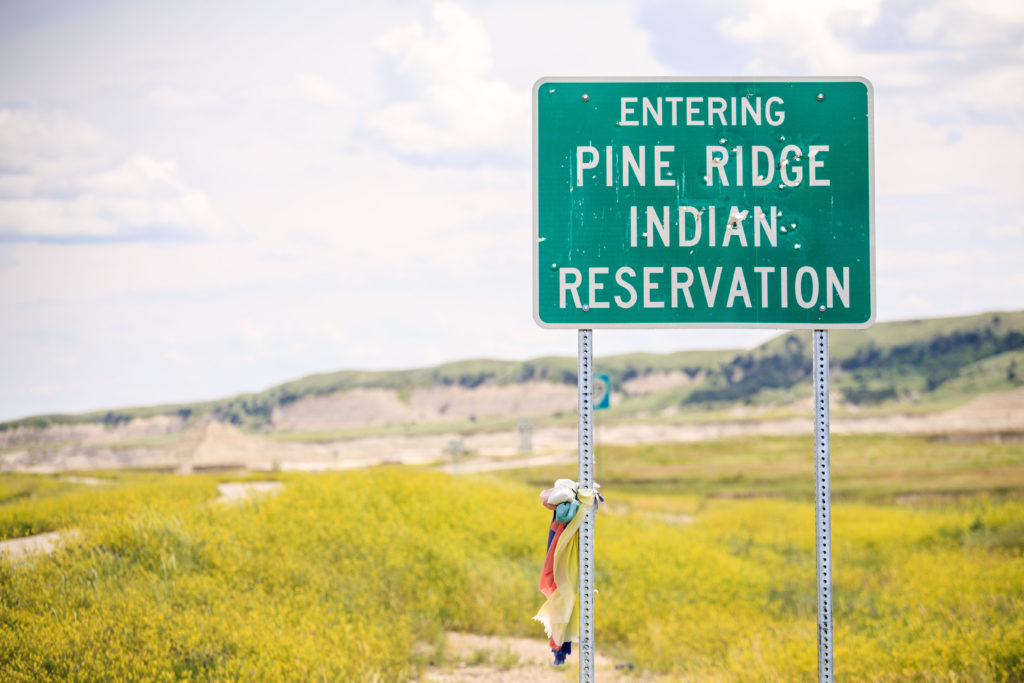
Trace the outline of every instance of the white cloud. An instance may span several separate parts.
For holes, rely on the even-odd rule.
[[[838,40],[835,27],[840,26],[846,29],[870,26],[878,16],[882,0],[847,0],[825,3],[814,0],[756,0],[747,4],[747,8],[733,16],[723,17],[718,26],[720,31],[737,43],[748,46],[755,55],[748,66],[751,72],[765,71],[774,73],[795,61],[815,73],[839,74],[844,72],[854,60],[855,52],[842,40]],[[845,75],[858,75],[858,69]]]
[[[221,97],[216,93],[206,90],[190,90],[175,88],[165,85],[153,89],[148,96],[148,101],[155,106],[172,110],[201,110],[210,108],[221,104]]]
[[[987,235],[993,238],[1020,238],[1024,233],[1024,229],[1021,225],[1005,224],[993,225],[985,228],[984,230]]]
[[[907,25],[909,37],[915,42],[945,45],[952,48],[975,47],[986,47],[1007,40],[1009,31],[1024,24],[1024,7],[1019,3],[1002,0],[973,0],[969,3],[951,0],[937,0],[921,7],[912,15]]]
[[[175,349],[167,350],[163,355],[164,359],[179,365],[186,365],[191,364],[192,360],[189,356]]]
[[[394,60],[395,71],[404,90],[393,103],[370,115],[368,123],[398,154],[425,157],[496,154],[525,158],[528,152],[522,143],[528,141],[529,121],[529,94],[491,76],[493,58],[490,37],[483,23],[452,2],[438,2],[432,9],[433,24],[427,28],[417,21],[383,34],[377,42],[377,48]]]
[[[0,170],[0,239],[135,239],[158,234],[164,238],[209,236],[223,233],[224,228],[205,194],[181,181],[175,161],[156,159],[145,154],[119,155],[117,146],[88,123],[64,113],[39,113],[35,111],[0,109],[0,155],[8,167]]]
[[[899,227],[903,234],[912,238],[922,238],[936,233],[936,228],[934,224],[916,221],[904,224]]]
[[[331,107],[346,107],[351,105],[351,98],[335,85],[322,76],[312,73],[299,73],[295,76],[299,97],[311,103]]]
[[[889,319],[920,315],[956,315],[988,310],[1014,310],[1020,308],[1020,284],[1019,249],[1010,248],[998,249],[975,245],[981,240],[972,233],[966,233],[963,240],[947,243],[935,239],[911,249],[878,248],[876,265],[878,298],[881,317]]]
[[[956,129],[948,125],[929,125],[919,120],[919,112],[889,109],[883,116],[876,116],[875,145],[877,164],[877,187],[881,192],[891,195],[907,194],[946,195],[944,201],[952,201],[973,192],[996,202],[1005,200],[1020,183],[1018,155],[1012,150],[1024,151],[1024,131],[993,124],[977,124]],[[952,130],[958,130],[959,135],[951,136]]]
[[[678,65],[670,67],[658,60],[652,52],[653,39],[649,30],[638,23],[641,6],[618,0],[590,0],[584,3],[561,0],[524,0],[516,3],[490,3],[480,6],[480,14],[493,29],[491,33],[492,49],[495,56],[495,73],[509,82],[528,89],[539,77],[556,76],[622,76],[679,74]]]
[[[0,192],[6,195],[39,190],[45,192],[62,192],[67,188],[60,184],[48,184],[47,181],[59,180],[67,175],[94,171],[113,161],[110,151],[110,140],[95,127],[78,117],[58,111],[46,111],[0,107]]]
[[[933,267],[964,266],[976,266],[996,263],[1002,260],[987,249],[975,248],[965,249],[909,250],[902,250],[880,249],[877,254],[881,268],[903,268],[909,266],[923,265]]]
[[[906,307],[911,310],[916,311],[920,314],[924,315],[933,310],[935,303],[926,298],[916,294],[909,294],[903,298],[903,302]]]
[[[237,334],[246,342],[248,347],[260,347],[265,343],[271,331],[267,325],[259,323],[252,319],[246,318],[240,318],[232,322],[232,326]]]
[[[271,85],[264,88],[264,95],[273,98],[295,100],[329,108],[349,108],[353,106],[353,98],[328,78],[320,74],[309,72],[300,72],[292,75],[291,79],[283,84]]]
[[[378,48],[398,59],[398,72],[420,77],[433,82],[448,80],[457,81],[484,76],[493,66],[490,37],[484,24],[454,3],[446,0],[433,5],[431,15],[437,27],[433,32],[417,22],[397,28],[381,36],[377,41]]]
[[[1024,26],[1019,10],[1010,9],[1009,3],[986,3],[937,2],[903,14],[900,5],[879,0],[850,0],[840,3],[800,2],[775,2],[752,0],[738,16],[724,18],[719,25],[720,31],[750,51],[749,73],[791,73],[825,75],[864,75],[877,85],[891,89],[886,94],[914,98],[901,104],[933,119],[960,121],[984,112],[1005,117],[1007,111],[1021,112],[1024,107],[1019,95],[1024,85],[1024,49],[1018,41]]]
[[[997,2],[967,3],[950,0],[930,3],[904,15],[900,4],[875,0],[845,0],[837,2],[750,0],[743,11],[721,20],[719,29],[750,52],[749,73],[836,75],[863,75],[879,86],[890,88],[888,95],[914,98],[900,104],[935,119],[958,120],[984,112],[999,114],[1024,111],[1020,94],[1024,89],[1024,46],[1019,42],[1024,26],[1020,3]]]

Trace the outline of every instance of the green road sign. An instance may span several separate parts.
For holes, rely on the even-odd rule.
[[[854,328],[870,326],[875,316],[873,225],[872,87],[865,79],[544,79],[534,89],[534,317],[543,327],[705,327]]]

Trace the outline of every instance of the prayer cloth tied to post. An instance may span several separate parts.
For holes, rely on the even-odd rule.
[[[548,535],[547,551],[539,583],[539,589],[547,599],[534,618],[545,626],[556,665],[564,663],[566,655],[571,653],[571,642],[579,642],[579,528],[587,513],[602,499],[595,484],[593,489],[579,489],[576,482],[565,479],[558,479],[553,488],[541,492],[542,503],[554,512]]]

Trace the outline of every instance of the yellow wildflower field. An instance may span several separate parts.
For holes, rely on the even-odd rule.
[[[543,600],[536,588],[550,516],[538,501],[536,483],[572,471],[517,471],[486,477],[456,477],[413,468],[392,467],[345,473],[276,475],[280,493],[229,504],[215,503],[220,476],[110,473],[102,486],[75,485],[51,476],[0,476],[0,535],[9,538],[58,529],[77,529],[55,554],[18,561],[0,560],[0,681],[122,680],[275,680],[384,681],[415,679],[428,663],[443,660],[444,631],[537,637],[537,648],[545,649],[540,625],[530,620]],[[761,438],[710,443],[697,459],[691,446],[604,450],[606,504],[599,513],[596,542],[597,645],[640,677],[654,673],[685,681],[813,681],[816,670],[816,604],[810,440]],[[1024,445],[974,443],[949,446],[894,437],[838,440],[833,524],[836,676],[843,681],[1024,681],[1024,490],[1016,483],[1024,466]],[[917,496],[914,481],[900,482],[905,459],[888,468],[877,461],[878,480],[865,476],[866,461],[879,454],[932,451],[952,483],[945,489],[932,476]],[[756,464],[759,477],[736,480],[736,459]]]

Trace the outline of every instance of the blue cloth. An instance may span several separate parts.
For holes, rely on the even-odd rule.
[[[555,512],[555,521],[561,523],[569,523],[574,517],[579,507],[578,501],[574,500],[568,502],[562,503],[557,506]]]
[[[564,664],[567,655],[572,653],[571,641],[563,643],[560,649],[556,650],[552,650],[554,657],[554,665],[558,666]]]

